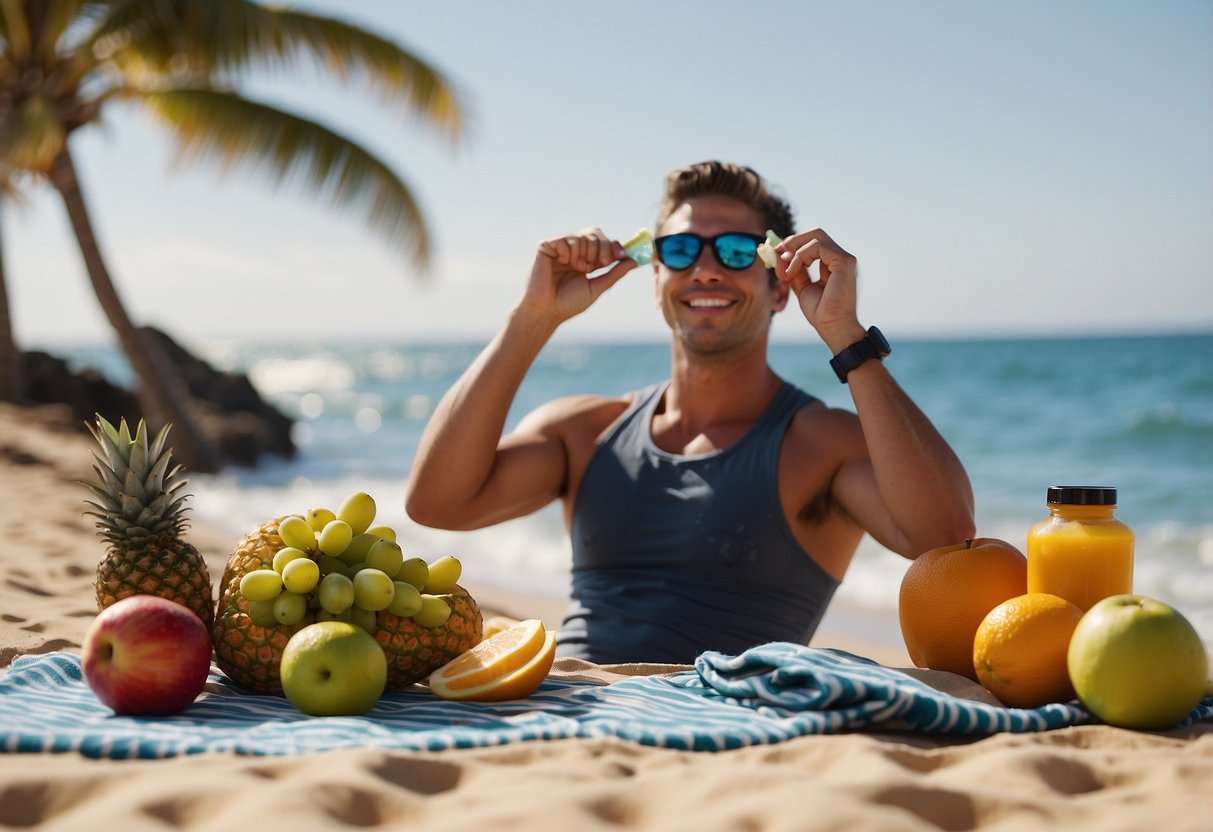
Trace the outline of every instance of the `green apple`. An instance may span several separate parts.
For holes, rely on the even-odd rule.
[[[1181,722],[1202,698],[1208,672],[1208,660],[1202,640],[1188,620],[1174,608],[1149,597],[1125,594],[1108,597],[1093,605],[1083,616],[1072,635],[1067,657],[1068,674],[1081,703],[1107,724],[1133,729],[1166,730]]]
[[[315,716],[358,715],[365,713],[373,707],[384,691],[387,674],[386,658],[381,646],[364,630],[342,621],[321,621],[302,628],[291,637],[284,648],[280,666],[280,676],[285,696],[300,711]]]

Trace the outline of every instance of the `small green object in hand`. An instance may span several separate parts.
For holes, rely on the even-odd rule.
[[[654,251],[654,240],[648,228],[642,228],[631,238],[622,245],[628,257],[640,265],[644,265],[652,262]]]

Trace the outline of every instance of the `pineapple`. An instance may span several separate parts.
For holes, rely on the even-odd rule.
[[[276,531],[281,517],[257,527],[241,539],[227,562],[219,586],[219,596],[212,638],[217,663],[226,675],[246,689],[260,693],[281,693],[279,666],[283,650],[294,628],[287,626],[261,627],[252,623],[248,616],[249,603],[239,592],[240,579],[250,571],[272,567],[273,556],[283,545]]]
[[[102,452],[93,454],[100,484],[85,483],[97,500],[85,501],[97,510],[85,513],[98,518],[97,529],[110,548],[97,570],[96,595],[99,611],[126,597],[138,594],[156,595],[181,604],[196,613],[209,629],[213,620],[212,586],[206,564],[196,548],[182,538],[187,524],[184,514],[187,495],[179,491],[185,484],[182,466],[171,467],[171,449],[166,446],[169,430],[166,424],[149,444],[145,422],[141,418],[133,438],[124,418],[116,428],[98,414],[95,425],[87,425]]]
[[[385,610],[377,614],[377,626],[374,636],[384,650],[388,662],[387,690],[399,690],[426,678],[435,670],[469,650],[483,639],[483,616],[478,604],[463,587],[456,585],[446,597],[452,611],[445,624],[435,628],[424,627],[412,619],[396,616]]]
[[[259,569],[271,569],[274,556],[284,545],[277,532],[281,517],[266,522],[244,536],[229,559],[220,583],[220,592],[212,638],[217,664],[228,677],[246,689],[260,693],[282,693],[279,670],[282,653],[291,635],[316,619],[313,611],[299,624],[262,627],[253,623],[248,615],[249,603],[240,593],[240,581],[248,572]],[[399,690],[428,677],[431,672],[479,643],[483,628],[482,613],[474,600],[462,587],[456,586],[447,598],[452,610],[446,624],[428,629],[410,619],[396,616],[385,610],[376,614],[375,638],[384,649],[388,664],[387,690]]]

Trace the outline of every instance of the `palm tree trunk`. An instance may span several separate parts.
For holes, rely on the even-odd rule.
[[[5,278],[2,224],[0,224],[0,401],[21,402],[25,399],[23,357],[17,346],[13,333],[11,316]],[[4,206],[0,197],[0,209]]]
[[[174,373],[166,355],[150,338],[143,337],[130,319],[111,279],[95,236],[68,147],[64,145],[54,162],[51,180],[63,199],[95,293],[139,382],[136,393],[144,416],[153,430],[172,422],[174,455],[189,469],[199,472],[214,472],[221,468],[221,460],[213,445],[202,435],[190,410],[189,393],[181,379]]]

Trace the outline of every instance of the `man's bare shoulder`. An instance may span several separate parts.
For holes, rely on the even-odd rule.
[[[798,410],[786,435],[781,455],[781,491],[785,499],[785,509],[804,527],[813,530],[812,546],[804,541],[807,550],[817,552],[819,559],[836,548],[828,539],[821,538],[823,529],[833,523],[836,534],[850,540],[855,521],[840,501],[833,488],[838,471],[849,461],[865,456],[867,452],[858,416],[854,412],[815,402]],[[851,541],[837,551],[854,547]],[[831,574],[842,574],[831,569]]]
[[[529,414],[519,423],[518,430],[557,430],[563,432],[570,430],[581,432],[587,430],[600,431],[606,428],[625,411],[634,399],[633,392],[618,396],[606,396],[595,394],[578,394],[554,399],[539,406]]]
[[[857,443],[863,447],[863,434],[858,416],[853,412],[845,409],[830,407],[821,402],[817,401],[800,409],[792,421],[787,438],[799,444],[812,445],[815,449],[834,448],[841,455],[849,455],[849,450]]]

